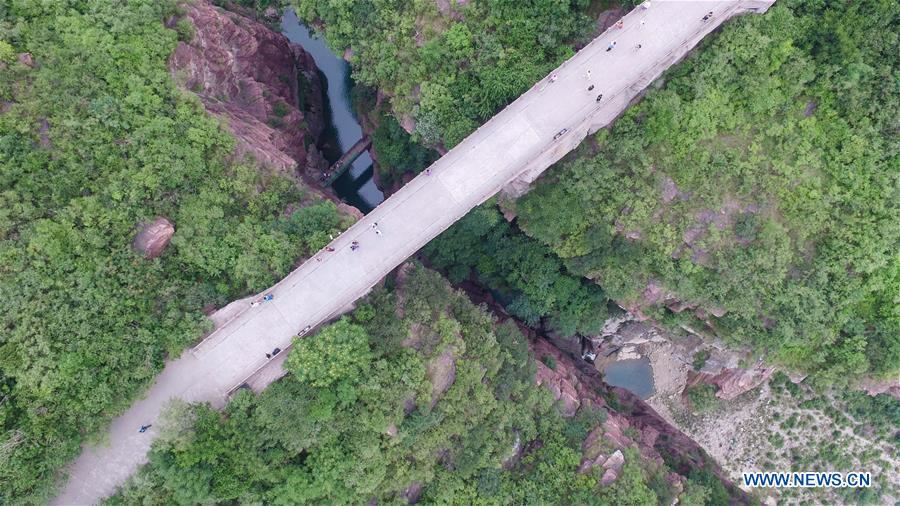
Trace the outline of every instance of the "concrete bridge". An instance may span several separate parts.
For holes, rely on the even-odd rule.
[[[258,390],[279,376],[265,355],[276,347],[287,350],[296,334],[342,313],[385,275],[473,208],[503,189],[520,194],[544,170],[578,145],[585,137],[612,122],[644,88],[729,17],[749,11],[764,12],[775,0],[653,0],[649,10],[639,7],[624,17],[624,27],[610,29],[517,99],[381,205],[331,243],[333,250],[320,252],[267,291],[275,299],[253,306],[250,299],[233,303],[215,315],[217,330],[180,358],[168,364],[147,394],[112,423],[107,445],[87,447],[71,467],[69,480],[55,504],[93,504],[108,496],[147,460],[147,452],[156,434],[156,422],[162,408],[171,398],[223,407],[231,391],[247,381]],[[139,426],[154,423],[146,433],[138,433]],[[712,10],[712,18],[703,19]]]

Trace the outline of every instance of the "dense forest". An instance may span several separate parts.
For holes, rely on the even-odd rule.
[[[594,146],[558,166],[516,205],[521,229],[557,253],[570,269],[600,283],[613,299],[650,307],[646,312],[682,323],[686,315],[667,312],[662,301],[647,300],[645,289],[653,282],[677,299],[726,312],[709,322],[719,335],[738,345],[750,345],[790,368],[813,373],[812,382],[841,385],[866,373],[894,379],[900,371],[900,255],[900,179],[896,115],[900,102],[896,73],[900,57],[896,27],[900,13],[890,1],[823,3],[800,1],[780,2],[764,16],[748,16],[735,20],[696,54],[667,74],[665,88],[648,93],[644,101],[594,139]]]
[[[536,363],[525,338],[513,322],[498,323],[485,309],[474,306],[463,293],[453,291],[441,276],[420,266],[410,264],[385,288],[376,289],[353,313],[313,335],[296,341],[285,365],[290,374],[258,395],[242,390],[221,414],[204,406],[173,405],[146,465],[109,504],[197,504],[201,503],[342,504],[405,504],[412,496],[427,504],[541,504],[652,505],[671,502],[676,492],[666,478],[667,466],[642,458],[634,447],[626,449],[622,475],[612,486],[598,486],[600,467],[579,474],[583,439],[608,416],[605,408],[584,405],[573,418],[562,417],[547,389],[534,385]],[[707,500],[728,501],[727,490],[711,475],[700,470],[685,481],[680,499],[686,504],[704,504]]]
[[[44,502],[57,469],[76,455],[81,441],[101,428],[153,379],[167,357],[173,357],[208,328],[202,311],[269,285],[288,271],[297,259],[317,249],[348,224],[332,203],[320,201],[286,177],[255,166],[252,161],[231,160],[233,139],[208,117],[198,101],[175,86],[165,65],[179,38],[163,24],[176,10],[175,2],[150,0],[122,5],[101,0],[63,2],[0,2],[0,298],[3,302],[0,317],[0,504]],[[168,250],[156,260],[144,259],[130,247],[138,225],[166,215],[177,228]],[[286,215],[289,204],[298,211]]]
[[[865,375],[894,378],[900,370],[900,271],[896,111],[900,105],[895,72],[898,63],[897,10],[890,1],[833,2],[781,0],[767,14],[734,19],[692,56],[666,74],[663,88],[648,92],[645,100],[549,172],[532,192],[514,204],[518,227],[534,239],[524,247],[552,264],[543,247],[560,258],[567,271],[596,281],[612,299],[670,324],[703,325],[733,343],[751,347],[790,368],[810,372],[818,385],[842,384]],[[560,62],[587,37],[586,2],[475,2],[441,11],[431,2],[318,2],[295,0],[300,15],[319,27],[335,48],[351,48],[355,78],[387,94],[398,120],[414,119],[414,141],[450,146]],[[503,256],[520,247],[490,239],[478,217],[471,217],[431,251],[440,267],[453,268],[461,280],[465,264],[490,286],[520,292],[515,313],[529,319],[541,297],[527,296],[526,287],[498,278]],[[399,136],[381,135],[374,146],[398,161],[412,151]],[[723,316],[696,321],[692,312],[672,313],[665,306],[675,299]],[[475,246],[471,250],[453,249],[456,240]],[[405,162],[418,171],[415,155]],[[476,266],[476,255],[487,260]]]
[[[565,336],[597,334],[608,317],[606,309],[608,300],[600,288],[568,272],[561,261],[548,247],[520,233],[508,223],[492,203],[475,209],[424,248],[423,252],[435,267],[445,272],[451,281],[456,283],[472,279],[495,292],[510,313],[532,327],[544,324],[548,329]]]

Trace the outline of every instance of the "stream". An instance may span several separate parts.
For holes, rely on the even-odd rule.
[[[282,33],[292,42],[299,45],[312,55],[327,88],[327,130],[323,135],[324,153],[327,160],[333,164],[341,155],[352,147],[363,136],[361,127],[354,113],[350,97],[352,83],[349,64],[330,49],[323,39],[316,37],[312,31],[298,19],[293,9],[286,8],[281,21]],[[373,162],[368,152],[364,152],[353,162],[352,166],[337,179],[332,186],[336,194],[345,202],[357,208],[364,213],[368,213],[384,200],[383,194],[374,183],[373,174]]]

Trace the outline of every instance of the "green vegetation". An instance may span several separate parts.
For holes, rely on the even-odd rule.
[[[464,5],[452,5],[448,11],[440,12],[438,2],[397,0],[374,2],[370,0],[292,0],[300,18],[317,26],[322,22],[325,37],[339,52],[352,47],[353,78],[359,83],[377,88],[390,97],[393,110],[400,117],[411,116],[416,120],[415,138],[429,145],[442,144],[451,148],[500,109],[530,87],[573,53],[570,43],[585,38],[591,27],[591,21],[584,13],[589,0],[501,0],[468,2]]]
[[[692,363],[692,367],[695,371],[699,371],[703,368],[710,356],[709,350],[704,349],[695,353],[693,357]]]
[[[556,370],[556,361],[554,357],[550,355],[546,355],[542,357],[541,358],[541,362],[545,365],[552,370]]]
[[[715,330],[733,343],[751,346],[792,369],[809,371],[815,384],[844,384],[865,374],[896,378],[900,370],[900,255],[900,226],[896,116],[900,103],[895,70],[898,65],[897,9],[889,2],[872,0],[848,3],[791,0],[777,3],[767,15],[736,18],[697,54],[668,73],[665,88],[652,91],[609,130],[597,135],[598,150],[573,157],[549,172],[534,190],[516,203],[521,229],[560,255],[569,269],[597,281],[614,300],[639,302],[650,279],[687,301],[728,311],[714,322]]]
[[[884,504],[887,497],[897,497],[900,487],[893,479],[898,461],[898,444],[900,440],[900,401],[886,394],[871,396],[855,390],[837,390],[821,393],[804,384],[793,384],[785,374],[776,373],[769,384],[773,394],[773,409],[780,410],[771,417],[780,423],[761,425],[769,445],[777,451],[769,458],[777,462],[774,469],[828,469],[841,472],[864,470],[872,473],[872,487],[867,489],[811,490],[804,491],[807,497],[823,503]]]
[[[182,23],[170,31],[162,24],[175,12],[174,2],[144,1],[124,5],[99,0],[71,2],[17,2],[0,4],[0,231],[0,328],[0,503],[45,503],[57,469],[75,456],[83,439],[102,429],[159,372],[165,359],[176,355],[208,327],[202,311],[266,286],[286,273],[297,258],[317,249],[347,224],[334,205],[317,201],[283,176],[231,159],[233,141],[190,95],[176,89],[165,65],[178,40],[191,35]],[[176,233],[163,257],[146,261],[130,248],[138,223],[163,215],[175,222]],[[17,53],[31,53],[35,67],[18,63]],[[288,204],[299,210],[286,216]]]
[[[657,494],[648,484],[663,482],[668,468],[643,460],[635,449],[626,450],[623,473],[612,487],[598,487],[601,468],[580,474],[581,445],[588,432],[604,420],[603,409],[584,408],[570,420],[562,419],[547,390],[534,385],[535,362],[525,338],[512,322],[497,324],[484,309],[476,307],[438,275],[419,266],[406,267],[392,292],[379,288],[350,315],[314,335],[296,341],[286,366],[291,373],[257,396],[242,390],[221,414],[203,406],[176,405],[153,448],[149,462],[110,504],[193,504],[204,503],[327,504],[404,504],[414,482],[421,487],[421,501],[426,504],[657,504]],[[455,379],[444,393],[434,391],[443,376],[435,366],[448,351],[455,360]]]
[[[716,387],[710,384],[703,383],[686,388],[686,393],[694,411],[700,413],[709,411],[716,407],[718,403],[716,396]]]
[[[435,266],[446,271],[450,280],[457,283],[469,278],[473,272],[479,282],[500,294],[509,312],[534,327],[544,319],[550,328],[566,336],[577,333],[590,334],[600,331],[607,316],[605,295],[598,287],[568,273],[559,259],[544,246],[516,231],[493,206],[482,206],[474,210],[424,248],[425,253]]]

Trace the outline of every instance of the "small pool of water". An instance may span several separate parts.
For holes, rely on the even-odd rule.
[[[282,32],[290,41],[303,47],[313,58],[327,85],[327,100],[330,111],[330,121],[333,133],[336,138],[331,140],[339,145],[337,150],[324,150],[328,162],[333,163],[363,136],[361,127],[354,113],[350,97],[352,82],[350,76],[351,70],[349,64],[333,52],[323,40],[314,36],[313,32],[297,18],[296,13],[290,8],[286,8],[282,20]],[[373,174],[373,162],[367,151],[355,160],[350,168],[336,180],[332,186],[341,199],[366,213],[370,211],[384,200],[383,194],[374,183]]]
[[[632,359],[616,361],[609,364],[603,369],[604,381],[608,384],[626,389],[633,393],[642,399],[646,399],[653,395],[655,391],[653,377],[653,373],[649,358],[644,357],[637,359]]]

